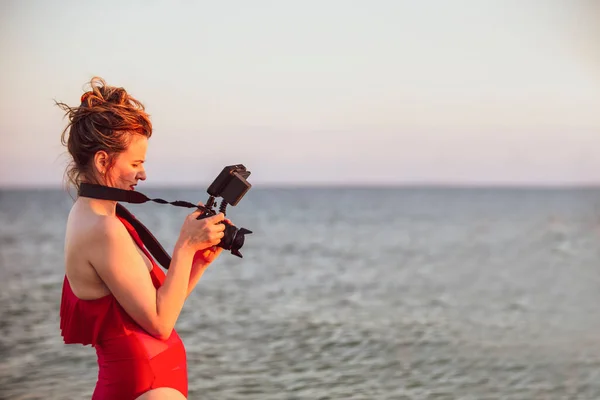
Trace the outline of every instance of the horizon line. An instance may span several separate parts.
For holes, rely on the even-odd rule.
[[[379,182],[266,182],[252,183],[252,188],[261,189],[309,189],[313,188],[320,189],[361,189],[365,188],[380,189],[513,189],[521,189],[525,190],[538,189],[559,189],[569,190],[578,189],[600,189],[600,182],[391,182],[387,183]],[[0,191],[6,190],[13,191],[58,190],[67,190],[66,186],[62,184],[37,184],[28,183],[24,184],[0,184]],[[151,190],[180,189],[196,189],[200,187],[205,191],[209,186],[211,182],[187,183],[162,183],[144,185],[137,191]]]

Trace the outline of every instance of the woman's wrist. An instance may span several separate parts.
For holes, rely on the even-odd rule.
[[[174,248],[174,252],[186,257],[194,257],[195,253],[195,250],[190,245],[186,243],[181,241],[177,241]]]
[[[204,250],[199,250],[194,253],[193,260],[192,264],[193,268],[207,268],[210,263],[211,262],[207,261],[203,254]]]

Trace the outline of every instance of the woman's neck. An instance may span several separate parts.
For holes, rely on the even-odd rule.
[[[106,200],[96,199],[84,197],[78,197],[76,201],[86,206],[96,214],[101,215],[105,215],[112,216],[116,215],[116,206],[117,202],[112,200]]]
[[[97,199],[79,196],[77,199],[77,201],[89,208],[93,213],[100,215],[105,215],[112,216],[116,215],[116,206],[117,202],[113,200],[109,200]],[[96,177],[90,180],[83,176],[81,183],[95,183],[101,185],[107,185],[107,183],[100,180]]]

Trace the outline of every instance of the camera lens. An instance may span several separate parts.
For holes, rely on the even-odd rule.
[[[245,240],[245,234],[249,234],[253,233],[249,230],[244,228],[240,228],[237,232],[237,233],[233,241],[232,246],[231,253],[238,256],[238,257],[242,258],[242,256],[239,250],[243,245]]]
[[[234,226],[230,225],[229,223],[223,222],[226,226],[224,233],[224,236],[218,246],[226,250],[231,250],[231,253],[241,258],[243,257],[239,250],[243,245],[245,240],[245,235],[253,233],[249,230],[244,228],[239,229]]]

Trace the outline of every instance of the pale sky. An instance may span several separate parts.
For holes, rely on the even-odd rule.
[[[149,179],[143,185],[194,185],[212,180],[225,164],[244,163],[252,173],[252,184],[306,183],[379,184],[600,184],[600,0],[403,0],[201,1],[14,1],[0,1],[0,186],[60,186],[66,159],[59,137],[66,122],[53,99],[77,105],[85,84],[94,74],[103,77],[111,85],[122,86],[146,105],[154,124],[146,165]]]

